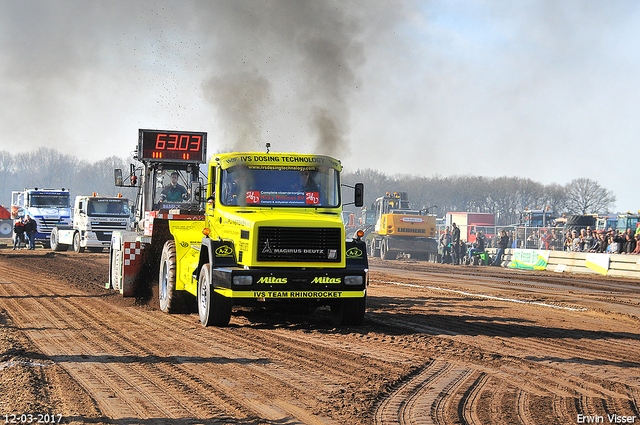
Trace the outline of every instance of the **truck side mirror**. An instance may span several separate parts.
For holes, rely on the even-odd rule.
[[[202,198],[201,193],[200,182],[196,181],[192,181],[191,183],[191,187],[190,191],[191,195],[191,200],[190,200],[192,204],[196,203],[200,203]]]
[[[114,173],[115,186],[120,187],[124,186],[123,185],[123,179],[122,170],[120,169],[116,169],[115,168]]]
[[[354,203],[356,207],[362,207],[363,205],[364,191],[364,184],[362,183],[356,183],[355,186],[354,199]]]

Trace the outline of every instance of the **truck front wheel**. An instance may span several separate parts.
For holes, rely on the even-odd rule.
[[[385,260],[394,260],[397,258],[397,254],[394,254],[390,253],[388,248],[387,241],[383,240],[380,246],[380,257]]]
[[[379,253],[379,249],[376,249],[376,241],[377,240],[373,239],[370,241],[369,248],[369,253],[370,257],[376,257]]]
[[[349,298],[341,299],[338,303],[331,305],[331,317],[334,325],[338,326],[353,325],[358,326],[362,324],[366,309],[366,295],[361,298]]]
[[[73,238],[73,250],[78,253],[80,253],[84,252],[85,248],[81,246],[80,241],[80,234],[79,232],[75,232]]]
[[[221,327],[229,325],[232,309],[232,303],[231,299],[225,297],[215,292],[211,284],[210,267],[209,262],[203,265],[199,275],[198,284],[198,294],[197,298],[198,308],[198,312],[202,326],[217,326]]]
[[[160,308],[163,312],[170,313],[181,313],[183,309],[182,291],[178,291],[176,288],[176,254],[175,241],[170,240],[165,243],[163,249],[160,263],[159,286],[159,300]]]

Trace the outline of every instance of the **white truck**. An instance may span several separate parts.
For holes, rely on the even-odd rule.
[[[115,197],[97,196],[94,192],[93,196],[77,196],[74,203],[73,216],[73,224],[56,226],[51,233],[50,244],[53,251],[65,251],[71,246],[75,252],[82,252],[86,249],[92,252],[101,252],[105,248],[109,248],[111,244],[111,238],[113,231],[124,230],[130,230],[131,224],[131,217],[128,199],[119,196]]]
[[[37,231],[35,236],[35,240],[47,247],[49,246],[50,233],[55,226],[66,226],[71,224],[70,192],[64,188],[60,190],[56,189],[42,189],[34,188],[21,191],[12,191],[11,218],[15,220],[28,215],[34,219],[37,225]]]

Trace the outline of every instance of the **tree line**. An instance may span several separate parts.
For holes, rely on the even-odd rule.
[[[12,154],[6,151],[0,151],[0,204],[8,208],[11,203],[11,191],[20,191],[26,188],[55,189],[65,188],[70,191],[72,200],[78,195],[89,195],[95,192],[105,196],[115,196],[119,193],[131,200],[135,200],[136,190],[129,188],[117,188],[114,183],[114,168],[121,168],[126,175],[129,169],[129,163],[134,160],[120,158],[113,156],[94,162],[79,159],[73,155],[65,154],[50,148],[44,148],[39,150],[25,153]]]
[[[429,177],[414,175],[388,175],[372,169],[365,169],[352,172],[344,172],[342,178],[343,183],[351,185],[361,181],[365,186],[364,206],[369,206],[379,197],[388,192],[407,192],[411,206],[415,209],[427,209],[430,213],[442,218],[448,212],[472,212],[495,213],[497,225],[509,225],[520,221],[522,212],[526,209],[548,209],[555,212],[557,216],[579,214],[577,215],[609,213],[616,199],[612,191],[601,187],[598,183],[587,178],[577,178],[565,185],[553,184],[545,185],[527,178],[517,177],[488,177],[464,175],[443,177],[436,175]]]
[[[365,184],[365,206],[369,206],[379,197],[388,192],[407,192],[412,208],[428,208],[430,213],[443,217],[446,212],[460,211],[495,213],[498,225],[508,225],[518,221],[524,208],[535,209],[548,208],[559,214],[580,214],[609,213],[616,199],[612,191],[601,187],[598,183],[587,178],[577,178],[565,185],[554,184],[546,185],[527,178],[517,177],[448,176],[388,175],[373,169],[363,169],[354,171],[344,170],[341,181],[348,186],[360,182]],[[135,199],[135,189],[114,187],[114,169],[121,168],[126,176],[133,159],[113,156],[94,162],[79,159],[73,155],[65,154],[49,147],[35,151],[15,154],[0,150],[0,204],[9,206],[11,202],[11,191],[27,188],[68,188],[73,199],[76,195],[86,195],[95,192],[107,196],[114,196],[119,192],[131,200]],[[344,200],[349,201],[352,197],[346,189]],[[355,212],[352,205],[345,208]]]

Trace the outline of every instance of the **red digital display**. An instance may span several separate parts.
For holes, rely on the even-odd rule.
[[[201,132],[172,131],[152,130],[145,130],[141,129],[139,132],[139,147],[138,152],[140,160],[156,160],[164,162],[187,162],[204,163],[206,159],[206,144],[207,132]]]

